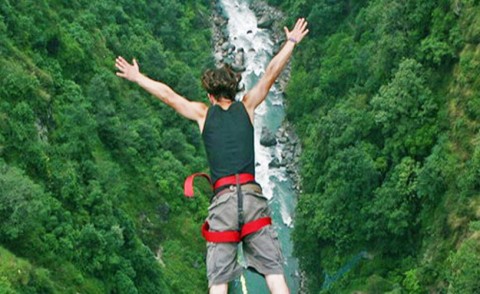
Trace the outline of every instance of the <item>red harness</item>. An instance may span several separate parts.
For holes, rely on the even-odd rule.
[[[272,224],[271,217],[263,217],[244,224],[239,231],[225,231],[217,232],[209,231],[209,225],[206,221],[202,226],[202,234],[207,242],[223,243],[228,242],[233,242],[238,243],[246,236],[258,231],[264,227]],[[227,185],[242,185],[254,181],[254,175],[246,173],[219,178],[212,186],[214,190]],[[184,183],[184,193],[186,197],[194,197],[193,185],[195,177],[200,176],[206,178],[211,183],[210,177],[204,173],[196,173],[187,177]],[[220,195],[216,197],[222,197]]]

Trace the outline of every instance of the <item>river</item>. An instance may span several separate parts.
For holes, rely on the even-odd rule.
[[[283,95],[275,84],[265,102],[256,109],[254,125],[255,129],[256,173],[256,179],[262,185],[265,196],[269,198],[269,204],[271,208],[274,225],[278,234],[285,260],[284,270],[287,281],[291,293],[298,293],[300,281],[298,267],[298,262],[292,255],[293,248],[290,236],[292,228],[292,220],[296,202],[296,193],[292,186],[292,181],[288,178],[285,168],[269,168],[269,164],[274,157],[281,158],[283,144],[278,144],[273,147],[265,147],[260,144],[261,129],[265,127],[275,134],[281,126],[285,116]],[[270,31],[257,28],[257,18],[249,6],[249,1],[241,0],[219,0],[219,4],[223,10],[225,16],[229,19],[228,26],[229,42],[237,48],[243,48],[245,55],[245,70],[242,75],[242,80],[247,90],[252,88],[264,71],[273,54],[274,43]],[[250,271],[245,271],[240,280],[230,284],[230,293],[256,294],[269,293],[264,278]],[[243,92],[237,97],[243,97]]]

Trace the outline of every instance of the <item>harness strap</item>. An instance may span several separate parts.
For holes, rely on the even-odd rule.
[[[215,232],[209,231],[209,226],[208,222],[205,222],[202,226],[202,234],[205,239],[207,242],[222,243],[237,243],[241,241],[240,234],[238,231],[227,231]]]
[[[243,227],[244,223],[244,219],[243,200],[243,194],[242,190],[240,186],[240,176],[238,173],[236,176],[237,200],[237,204],[238,218],[238,227],[241,228]]]
[[[270,217],[260,218],[250,222],[243,224],[244,220],[243,201],[243,194],[240,185],[241,185],[256,181],[254,175],[246,173],[224,177],[219,179],[212,185],[215,190],[224,186],[231,185],[237,185],[238,207],[239,231],[234,230],[230,231],[221,231],[219,232],[209,231],[210,227],[207,221],[202,226],[202,234],[207,242],[222,243],[239,243],[246,236],[260,230],[266,226],[271,225],[272,221]],[[193,185],[195,177],[204,177],[211,183],[211,179],[209,175],[205,173],[196,173],[187,177],[184,183],[184,193],[186,197],[194,197],[194,192]]]
[[[266,226],[271,225],[272,221],[270,217],[264,217],[247,223],[242,227],[241,232],[235,231],[225,231],[215,232],[209,231],[209,225],[206,221],[202,226],[202,234],[207,242],[222,243],[237,243],[241,241],[245,237],[250,234],[254,233],[260,230]]]
[[[229,185],[244,184],[248,183],[249,182],[253,182],[255,179],[254,175],[249,173],[243,173],[239,174],[223,177],[217,180],[214,184],[214,188],[215,190],[223,186]]]
[[[184,194],[185,196],[190,198],[194,196],[194,191],[193,184],[195,177],[201,176],[202,177],[206,178],[209,182],[211,185],[211,179],[209,175],[205,173],[195,173],[187,177],[184,183]]]
[[[240,237],[242,239],[246,236],[253,233],[258,231],[264,227],[272,224],[272,221],[270,217],[264,217],[247,223],[243,226],[241,230]]]
[[[187,197],[194,197],[194,190],[193,186],[195,178],[200,176],[206,178],[210,183],[213,187],[214,191],[221,187],[228,185],[236,185],[238,181],[238,183],[242,185],[250,182],[254,182],[255,178],[253,174],[245,173],[238,174],[238,180],[236,175],[227,176],[219,179],[212,185],[211,179],[209,175],[205,173],[194,173],[186,178],[184,185],[184,195]]]

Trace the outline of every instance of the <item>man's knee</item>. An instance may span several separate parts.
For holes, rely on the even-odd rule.
[[[285,280],[285,278],[283,274],[271,274],[265,276],[266,281],[269,288],[272,294],[289,294],[289,290]]]
[[[227,294],[228,290],[228,283],[223,283],[225,284],[212,285],[210,288],[209,293],[212,294]]]

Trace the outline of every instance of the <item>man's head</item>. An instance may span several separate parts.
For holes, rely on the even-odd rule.
[[[209,69],[204,72],[202,76],[202,87],[206,90],[208,94],[212,95],[217,102],[221,98],[225,98],[235,102],[235,97],[238,91],[238,85],[241,79],[241,75],[234,73],[230,65],[226,64],[221,67],[213,69]]]

